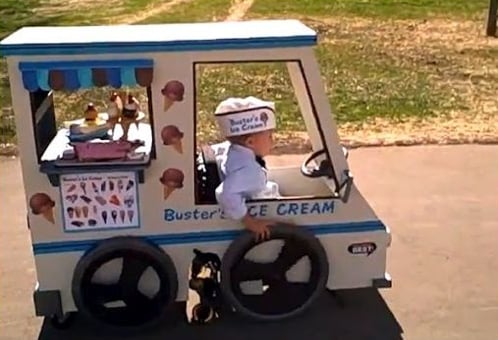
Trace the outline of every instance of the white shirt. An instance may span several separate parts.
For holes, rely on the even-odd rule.
[[[216,197],[218,202],[221,206],[225,215],[230,218],[236,220],[241,220],[247,213],[247,208],[245,203],[247,199],[262,198],[272,198],[279,197],[277,184],[267,180],[267,175],[266,171],[256,160],[256,156],[252,150],[243,146],[235,144],[230,144],[228,151],[218,156],[222,178],[222,183],[216,188]]]

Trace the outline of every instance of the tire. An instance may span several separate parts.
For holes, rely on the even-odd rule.
[[[232,280],[232,267],[252,248],[258,244],[255,240],[252,233],[246,232],[232,242],[223,256],[221,270],[221,289],[224,300],[224,302],[234,309],[243,316],[258,321],[278,321],[294,317],[302,313],[310,307],[325,290],[329,274],[329,266],[326,253],[320,241],[310,232],[301,227],[281,224],[271,227],[271,235],[269,240],[280,239],[291,239],[306,244],[306,246],[312,253],[314,266],[318,272],[316,275],[316,285],[310,295],[304,303],[290,311],[276,314],[266,313],[259,313],[245,306],[239,300],[234,292]]]
[[[76,313],[72,312],[64,314],[61,318],[61,316],[53,315],[49,318],[51,324],[53,328],[60,330],[64,330],[70,328],[74,322],[76,315]]]
[[[176,300],[178,287],[177,274],[173,263],[169,256],[160,248],[136,237],[116,237],[101,242],[80,259],[74,271],[72,283],[72,293],[74,301],[81,315],[97,325],[103,325],[118,329],[131,330],[144,330],[156,326],[168,313]],[[123,268],[118,281],[114,286],[119,287],[108,290],[113,293],[118,292],[124,296],[131,291],[129,281],[124,280],[125,262],[128,258],[127,275],[137,274],[137,282],[147,267],[151,267],[155,270],[160,282],[159,290],[152,300],[159,299],[153,309],[141,310],[134,305],[134,309],[126,303],[124,310],[129,310],[126,316],[132,320],[127,321],[124,317],[114,316],[108,320],[103,317],[105,308],[91,301],[96,297],[91,294],[90,286],[92,285],[91,279],[100,266],[107,262],[123,256]],[[137,271],[136,261],[150,261],[150,265]],[[139,322],[128,314],[137,313],[138,319],[151,315],[149,319]],[[110,301],[120,300],[116,298]]]

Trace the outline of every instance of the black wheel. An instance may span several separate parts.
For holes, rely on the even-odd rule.
[[[235,310],[243,315],[259,321],[272,321],[285,319],[299,314],[308,308],[325,289],[329,273],[329,268],[326,253],[318,239],[311,233],[297,226],[278,225],[271,228],[271,237],[269,241],[280,240],[283,244],[277,257],[271,262],[258,262],[246,258],[247,253],[260,244],[256,242],[252,233],[247,232],[232,242],[223,257],[221,271],[221,288],[225,301],[232,306]],[[308,259],[309,274],[306,281],[292,282],[287,277],[290,270],[302,259]],[[257,294],[244,292],[241,284],[249,281],[259,281],[262,289]]]
[[[121,328],[133,328],[137,329],[152,326],[164,318],[176,299],[178,286],[176,270],[169,256],[159,248],[140,239],[131,237],[118,237],[101,242],[97,247],[81,258],[75,269],[72,284],[72,292],[75,303],[82,315],[98,323]],[[108,283],[95,282],[94,275],[102,266],[112,261],[122,259],[122,268],[112,284]],[[158,290],[151,295],[142,292],[139,286],[140,281],[145,272],[149,268],[154,271],[158,282]]]
[[[57,315],[50,316],[50,322],[53,328],[61,330],[66,329],[67,329],[73,324],[75,317],[76,313],[67,313],[61,316]]]

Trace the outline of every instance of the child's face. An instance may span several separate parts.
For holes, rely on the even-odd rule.
[[[270,154],[273,143],[273,130],[268,130],[256,133],[247,138],[246,142],[246,146],[250,148],[254,151],[257,156],[263,157]]]

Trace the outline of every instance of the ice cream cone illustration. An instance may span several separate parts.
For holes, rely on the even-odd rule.
[[[163,128],[161,132],[161,136],[163,143],[163,145],[171,145],[177,152],[181,154],[183,153],[182,138],[184,137],[184,133],[180,131],[178,127],[173,125],[168,125]]]
[[[55,224],[54,214],[53,209],[50,208],[43,211],[42,214],[46,220],[50,221],[51,223]]]
[[[123,224],[125,220],[126,212],[124,210],[120,210],[119,214],[120,216],[121,221]]]
[[[181,140],[178,140],[176,143],[172,144],[174,148],[178,153],[183,154],[183,148]]]
[[[163,185],[163,197],[166,201],[172,193],[177,189],[183,188],[184,175],[182,171],[174,168],[170,168],[164,171],[160,181]]]
[[[176,189],[175,187],[171,186],[164,186],[163,191],[163,196],[164,200],[168,199],[168,198]]]
[[[84,206],[82,209],[83,215],[86,219],[88,216],[89,210],[87,206]]]
[[[267,123],[267,122],[269,118],[266,112],[262,112],[260,115],[260,119],[264,124],[266,127]]]
[[[170,98],[166,96],[164,97],[163,110],[164,112],[168,111],[169,108],[174,104],[174,100],[170,99]]]
[[[55,205],[55,203],[47,194],[43,193],[36,193],[30,198],[29,205],[33,214],[36,215],[41,215],[47,220],[53,224],[55,224],[55,221],[53,209]]]
[[[167,83],[161,91],[162,95],[164,96],[163,111],[165,112],[172,106],[174,102],[178,101],[182,101],[184,96],[184,86],[181,82],[176,80],[172,80]]]

